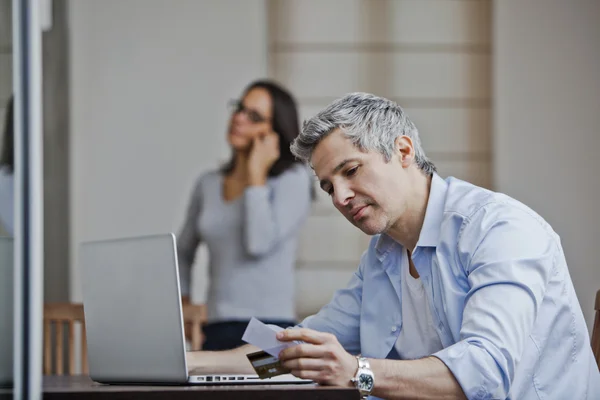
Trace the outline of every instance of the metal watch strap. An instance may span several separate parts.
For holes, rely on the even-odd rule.
[[[361,356],[357,356],[358,364],[358,368],[366,368],[370,370],[370,366],[369,362],[366,358]]]
[[[358,362],[357,374],[361,369],[368,369],[370,372],[370,364],[367,358],[363,357],[359,354],[356,358]],[[360,399],[363,400],[367,400],[370,394],[366,394],[360,393]]]

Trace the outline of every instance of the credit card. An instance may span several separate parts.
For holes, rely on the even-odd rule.
[[[264,379],[292,372],[282,366],[279,359],[263,351],[260,351],[248,354],[247,353],[247,357],[260,379]]]

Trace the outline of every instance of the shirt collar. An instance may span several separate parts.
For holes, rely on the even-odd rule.
[[[430,191],[424,221],[416,247],[436,247],[439,241],[441,225],[445,206],[446,194],[448,187],[448,183],[437,174],[435,172],[432,176]],[[386,234],[381,234],[377,242],[375,247],[380,258],[384,256],[396,242]]]
[[[447,191],[448,187],[448,183],[437,174],[435,172],[432,176],[430,191],[424,220],[416,247],[436,247],[439,242],[440,232],[444,211]]]

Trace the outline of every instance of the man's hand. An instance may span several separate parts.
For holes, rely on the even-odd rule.
[[[347,387],[353,387],[351,380],[354,376],[358,366],[356,358],[345,351],[334,335],[303,328],[298,329],[288,329],[277,333],[277,339],[285,342],[292,341],[302,341],[307,342],[285,349],[278,355],[283,366],[291,370],[293,375],[303,379],[310,379],[320,384]]]

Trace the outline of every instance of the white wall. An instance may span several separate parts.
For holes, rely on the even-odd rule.
[[[303,119],[347,91],[364,90],[395,98],[405,107],[422,132],[424,145],[444,175],[453,175],[487,186],[491,186],[490,153],[490,1],[403,0],[395,1],[337,0],[217,1],[111,0],[78,0],[70,2],[71,70],[71,162],[72,224],[71,299],[81,298],[76,246],[83,240],[175,230],[179,229],[192,181],[200,171],[213,166],[228,153],[223,139],[227,117],[225,103],[253,78],[267,74],[275,78],[289,87],[299,101]],[[317,204],[304,232],[299,258],[298,279],[298,311],[300,316],[312,313],[328,301],[334,289],[345,286],[369,240],[336,212],[325,195]],[[201,268],[194,273],[194,298],[202,302],[207,281]],[[331,30],[331,19],[348,21]]]
[[[496,189],[513,196],[531,206],[550,222],[561,237],[578,297],[591,330],[595,292],[600,288],[600,263],[598,253],[600,234],[600,158],[597,154],[600,147],[600,22],[600,0],[499,0],[494,3],[494,132],[494,168]]]
[[[451,175],[491,188],[491,118],[490,114],[491,60],[491,2],[486,0],[277,0],[269,2],[269,73],[289,87],[298,99],[302,118],[310,117],[334,99],[352,91],[367,91],[395,99],[416,123],[421,133],[423,145],[443,176]],[[298,267],[297,308],[301,316],[315,312],[328,301],[335,290],[344,286],[357,267],[360,256],[367,246],[369,238],[349,223],[333,208],[328,197],[320,192],[321,197],[308,222],[301,242]]]
[[[229,156],[224,138],[228,112],[225,106],[229,100],[238,96],[247,82],[266,75],[266,29],[264,0],[170,0],[77,0],[69,2],[70,43],[71,209],[71,300],[81,300],[80,274],[77,262],[77,245],[84,240],[172,231],[178,231],[194,179],[203,170],[214,167]]]

